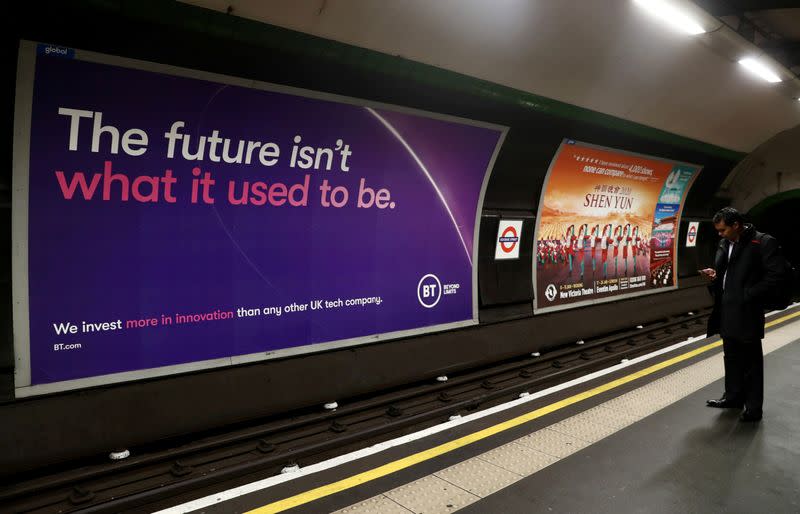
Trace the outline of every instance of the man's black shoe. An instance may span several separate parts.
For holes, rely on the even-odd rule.
[[[740,416],[740,421],[745,422],[756,422],[762,420],[762,413],[760,412],[756,413],[751,411],[745,410]]]
[[[707,406],[715,408],[741,408],[744,406],[743,403],[735,402],[723,397],[724,398],[708,400],[707,402]]]

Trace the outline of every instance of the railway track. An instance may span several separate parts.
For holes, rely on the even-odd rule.
[[[286,467],[305,466],[406,433],[444,422],[454,415],[460,415],[509,401],[526,392],[533,392],[618,363],[622,359],[635,357],[704,332],[708,309],[694,312],[596,338],[537,356],[527,356],[452,376],[445,382],[430,381],[341,403],[335,411],[307,410],[282,418],[204,435],[193,440],[174,441],[159,448],[132,448],[134,456],[122,461],[86,465],[52,474],[43,473],[0,487],[0,511],[24,513],[115,512],[145,510],[147,505],[172,497],[256,473],[263,477],[280,473]]]

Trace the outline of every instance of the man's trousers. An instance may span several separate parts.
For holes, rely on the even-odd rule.
[[[762,413],[763,395],[763,355],[761,339],[750,340],[731,338],[723,338],[725,377],[725,398],[733,402],[743,402],[746,409],[755,414]]]

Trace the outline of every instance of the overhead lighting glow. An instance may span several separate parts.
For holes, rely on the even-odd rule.
[[[765,80],[772,83],[781,82],[781,79],[775,73],[762,63],[755,59],[751,58],[745,58],[737,61],[743,66],[750,71]]]
[[[677,29],[691,35],[695,35],[707,32],[700,24],[689,15],[669,2],[662,0],[635,0],[635,2]]]

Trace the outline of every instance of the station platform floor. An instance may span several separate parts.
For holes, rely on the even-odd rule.
[[[238,512],[359,513],[550,513],[779,513],[800,512],[800,309],[796,308],[768,317],[767,335],[763,342],[765,373],[764,419],[760,422],[740,422],[738,410],[707,408],[704,401],[722,395],[724,373],[720,338],[694,339],[652,355],[622,363],[615,369],[540,396],[533,394],[487,415],[450,422],[452,427],[354,459],[343,458],[323,471],[290,473],[162,510],[162,514],[184,512],[225,513]]]

